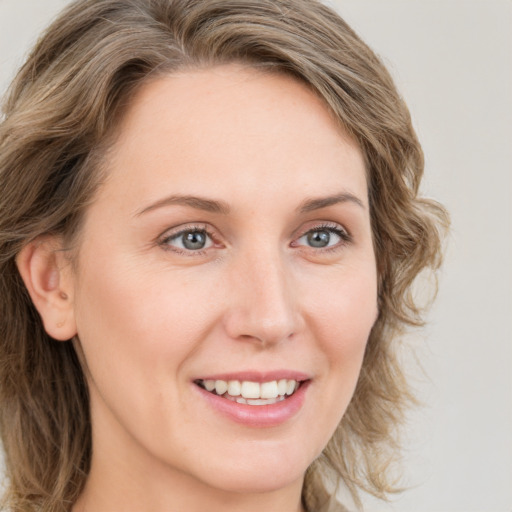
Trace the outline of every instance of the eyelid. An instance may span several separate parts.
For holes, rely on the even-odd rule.
[[[209,226],[205,223],[197,223],[193,222],[191,223],[184,223],[174,227],[168,228],[160,234],[157,238],[158,240],[167,239],[180,234],[184,232],[195,231],[202,231],[209,232]]]
[[[185,223],[166,230],[156,238],[156,243],[164,249],[180,254],[185,254],[189,256],[195,256],[204,255],[211,247],[222,245],[214,229],[207,223],[199,222],[201,223]],[[353,241],[352,236],[347,228],[337,222],[323,221],[313,221],[296,231],[290,244],[290,247],[309,248],[305,245],[296,242],[310,232],[324,230],[332,232],[341,238],[341,241],[334,245],[320,248],[308,247],[316,253],[328,251],[334,251]],[[168,244],[169,240],[177,238],[185,233],[195,231],[204,232],[210,239],[212,243],[210,246],[203,249],[191,250],[183,249]]]
[[[352,235],[350,233],[343,225],[335,222],[324,221],[320,221],[317,223],[310,223],[306,228],[302,228],[296,236],[291,244],[292,247],[308,247],[301,244],[297,244],[297,241],[311,232],[324,230],[332,232],[341,238],[341,242],[332,246],[328,246],[323,248],[317,248],[309,247],[316,252],[336,250],[353,241]]]
[[[210,239],[213,245],[218,244],[214,231],[208,224],[202,223],[187,223],[168,229],[156,238],[156,243],[165,250],[174,252],[178,254],[185,254],[188,256],[194,256],[203,255],[209,250],[211,246],[202,249],[194,250],[181,249],[181,248],[173,246],[166,242],[177,238],[183,234],[196,231],[205,233]]]

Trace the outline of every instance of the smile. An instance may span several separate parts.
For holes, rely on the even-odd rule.
[[[260,383],[251,381],[227,380],[200,380],[195,381],[199,386],[211,393],[231,401],[254,406],[269,405],[285,400],[289,396],[293,395],[300,385],[299,381],[291,379],[286,379],[274,380]]]

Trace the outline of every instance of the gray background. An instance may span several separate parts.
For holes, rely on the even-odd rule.
[[[428,512],[512,512],[512,246],[511,211],[512,179],[512,2],[495,0],[332,0],[330,2],[379,54],[390,68],[411,109],[415,125],[425,149],[427,166],[423,192],[442,201],[450,210],[453,223],[437,302],[431,312],[428,327],[409,339],[425,372],[420,372],[411,357],[407,358],[411,376],[425,405],[411,414],[406,434],[406,458],[408,490],[387,506],[369,498],[365,500],[367,511]],[[63,0],[0,0],[0,91],[4,91],[15,70],[43,27],[67,1]]]

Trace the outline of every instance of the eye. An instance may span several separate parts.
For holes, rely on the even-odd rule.
[[[302,235],[293,245],[302,246],[307,246],[316,249],[324,249],[333,248],[345,242],[349,242],[350,238],[347,232],[337,226],[331,226],[323,225],[311,229]]]
[[[167,246],[179,252],[195,252],[207,249],[213,245],[213,241],[206,229],[200,228],[190,228],[178,232],[165,237],[162,241],[162,245]]]

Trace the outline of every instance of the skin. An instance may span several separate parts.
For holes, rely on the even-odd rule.
[[[47,330],[59,340],[77,334],[90,390],[93,439],[92,468],[84,491],[73,511],[254,511],[296,512],[302,510],[300,499],[305,470],[328,443],[353,394],[369,334],[377,315],[377,282],[363,157],[356,143],[339,128],[323,103],[305,86],[290,78],[231,65],[161,77],[143,87],[132,102],[107,163],[108,177],[87,212],[80,238],[76,266],[64,265],[52,251],[33,247],[24,257],[33,259],[32,276],[41,268],[41,293],[59,293],[58,308],[39,307]],[[283,370],[303,371],[310,379],[302,408],[285,423],[267,429],[236,423],[212,408],[199,394],[194,379],[225,372]],[[229,212],[206,211],[199,205],[165,201],[170,196],[196,196],[220,202]],[[186,249],[178,233],[185,229],[209,233],[203,250]],[[309,200],[335,196],[334,205],[309,204],[310,209],[299,209]],[[329,241],[327,247],[312,246],[310,234],[316,231]],[[347,234],[346,241],[336,231]]]

